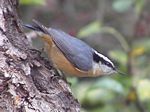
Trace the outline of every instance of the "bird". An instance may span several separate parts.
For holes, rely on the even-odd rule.
[[[68,34],[61,30],[52,28],[50,26],[49,28],[43,25],[39,22],[35,20],[33,20],[33,24],[24,24],[25,27],[35,31],[38,32],[42,33],[42,34],[41,38],[45,45],[45,51],[49,58],[52,62],[55,68],[68,74],[71,76],[82,77],[95,77],[100,76],[113,74],[118,72],[115,66],[111,60],[107,57],[97,51],[88,45],[88,44],[81,40]]]

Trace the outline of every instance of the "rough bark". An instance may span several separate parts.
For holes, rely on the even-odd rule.
[[[51,63],[48,62],[39,56],[39,53],[31,48],[25,36],[21,27],[21,23],[18,17],[17,12],[18,0],[0,0],[0,112],[76,112],[80,111],[80,106],[76,99],[72,96],[71,91],[69,87],[57,74]]]

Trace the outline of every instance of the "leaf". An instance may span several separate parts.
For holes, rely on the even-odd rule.
[[[27,5],[44,5],[45,4],[45,0],[20,0],[20,4]]]
[[[149,37],[138,41],[135,41],[133,45],[133,48],[143,48],[145,52],[149,53],[150,49],[150,38]]]
[[[124,93],[124,89],[121,83],[117,82],[116,80],[109,78],[101,78],[90,88],[92,89],[96,89],[101,88],[113,91],[114,92],[120,93]]]
[[[79,101],[82,102],[83,102],[84,98],[85,99],[87,92],[91,85],[91,82],[79,82],[76,87],[77,88],[72,88],[75,90],[73,90],[75,95],[76,95]]]
[[[78,37],[86,37],[95,33],[96,33],[100,31],[101,25],[99,21],[95,21],[86,26],[82,28],[81,29],[78,34]]]
[[[150,80],[148,79],[143,79],[142,81],[141,79],[137,85],[137,91],[139,98],[143,101],[149,101],[150,99]]]
[[[135,8],[137,13],[140,14],[141,10],[142,11],[145,1],[143,0],[136,0]]]
[[[88,103],[88,105],[92,105],[92,106],[100,104],[98,105],[100,105],[115,98],[115,94],[111,91],[109,91],[105,89],[99,88],[95,88],[97,89],[94,89],[87,91],[87,93],[84,99],[83,103]]]
[[[127,54],[125,52],[117,50],[114,50],[109,52],[109,56],[115,60],[116,60],[120,63],[124,65],[126,65],[127,61]]]
[[[145,48],[141,46],[141,47],[134,48],[131,53],[132,58],[133,57],[136,57],[144,54],[145,52]]]
[[[78,81],[79,80],[75,77],[67,77],[67,82],[68,80],[69,84],[70,82],[72,87],[77,85]]]
[[[82,95],[82,100],[79,100],[83,103],[82,104],[91,106],[98,105],[103,105],[103,103],[107,103],[105,102],[110,101],[114,99],[115,97],[116,99],[116,93],[123,94],[124,94],[124,89],[122,85],[118,82],[110,78],[101,78],[97,80],[94,84],[89,84],[92,85],[88,88],[87,89],[85,85],[85,88],[81,89],[80,87],[80,94],[85,94],[84,95],[84,96]]]
[[[115,0],[112,5],[113,9],[118,12],[122,13],[126,11],[130,8],[131,8],[131,7],[134,2],[134,0]]]
[[[116,112],[117,111],[116,108],[115,109],[113,105],[107,105],[103,107],[99,107],[99,109],[94,109],[96,110],[91,112]]]

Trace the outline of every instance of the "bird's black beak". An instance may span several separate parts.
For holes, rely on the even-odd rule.
[[[121,72],[123,71],[117,70],[116,69],[116,73],[120,74],[121,75],[126,76],[128,74]]]

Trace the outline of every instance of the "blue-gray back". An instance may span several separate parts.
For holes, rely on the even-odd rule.
[[[85,71],[87,71],[91,69],[92,67],[93,53],[93,49],[88,45],[85,43],[83,41],[71,36],[68,34],[60,30],[58,30],[50,28],[48,32],[49,32],[58,48],[59,48],[69,61],[75,66],[79,69]]]
[[[38,31],[40,31],[51,36],[53,40],[56,45],[61,51],[68,60],[77,68],[84,71],[88,71],[88,70],[92,69],[93,54],[93,50],[90,46],[83,42],[83,41],[71,36],[68,34],[60,30],[58,30],[50,28],[49,29],[44,26],[40,23],[35,20],[34,21],[33,20],[34,24],[34,25],[25,24],[24,26],[31,29]]]

